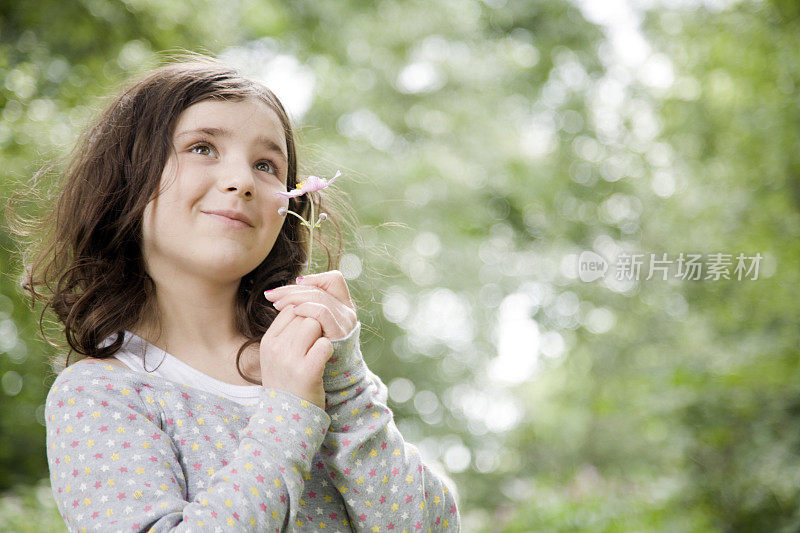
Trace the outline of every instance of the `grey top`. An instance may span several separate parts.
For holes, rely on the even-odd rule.
[[[257,402],[249,406],[217,394],[145,372],[110,365],[100,360],[84,359],[61,371],[52,385],[46,401],[47,451],[53,494],[69,531],[133,532],[138,531],[339,531],[460,531],[460,520],[456,501],[443,476],[430,471],[415,446],[404,441],[387,406],[387,389],[380,379],[367,369],[359,347],[360,322],[348,337],[333,342],[334,352],[326,367],[323,382],[326,393],[325,410],[284,390],[257,387]]]

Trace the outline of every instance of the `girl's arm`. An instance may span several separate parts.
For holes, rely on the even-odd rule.
[[[96,365],[74,365],[61,373],[52,386],[46,401],[47,452],[52,488],[59,509],[70,531],[255,531],[281,531],[297,510],[305,476],[329,426],[330,418],[322,409],[287,392],[263,388],[257,409],[237,438],[221,439],[218,429],[206,426],[196,417],[186,418],[198,442],[208,435],[231,449],[229,462],[215,471],[211,464],[193,465],[209,473],[208,487],[187,502],[187,483],[179,460],[182,446],[191,447],[191,442],[174,442],[161,428],[159,409],[147,387],[122,378],[110,379],[101,371],[89,368]]]
[[[326,393],[326,410],[333,420],[321,448],[321,455],[345,504],[355,531],[460,531],[460,520],[455,497],[444,481],[424,464],[416,447],[404,441],[393,420],[393,414],[387,406],[387,388],[366,366],[359,347],[360,322],[347,338],[334,341],[334,353],[326,368],[323,380]]]

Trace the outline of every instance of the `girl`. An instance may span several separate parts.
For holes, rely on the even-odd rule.
[[[278,215],[280,207],[308,216],[312,204],[322,208],[321,192],[289,199],[277,194],[297,185],[297,160],[292,130],[283,106],[269,89],[210,58],[195,57],[156,69],[118,96],[83,138],[68,167],[55,207],[42,226],[53,230],[29,261],[24,288],[54,308],[71,350],[86,357],[65,367],[53,382],[46,401],[47,449],[53,494],[70,531],[456,531],[461,526],[455,499],[445,482],[422,462],[417,448],[403,441],[387,405],[387,387],[366,366],[359,347],[360,324],[344,278],[335,270],[295,279],[307,260],[308,233],[296,218]]]

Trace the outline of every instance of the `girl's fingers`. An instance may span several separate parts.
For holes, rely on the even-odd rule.
[[[279,310],[289,304],[296,304],[307,301],[318,300],[318,294],[321,295],[319,290],[311,288],[300,288],[295,285],[291,285],[278,288],[266,293],[265,298],[272,303],[275,308]]]
[[[339,290],[334,289],[338,284],[331,284],[319,285],[312,282],[307,282],[305,277],[302,281],[295,284],[282,286],[265,292],[264,295],[269,301],[276,302],[292,294],[304,294],[308,295],[319,294],[324,294],[337,304],[355,310],[355,307],[350,297],[346,284],[342,280],[343,288],[339,286]]]
[[[311,317],[305,317],[297,314],[287,329],[285,336],[290,345],[289,353],[299,354],[304,357],[313,345],[322,335],[322,327],[316,320]]]
[[[325,337],[318,338],[307,352],[307,358],[311,367],[316,375],[321,379],[327,362],[333,353],[333,347],[330,341]]]
[[[323,291],[315,287],[306,287],[298,285],[285,285],[287,286],[280,287],[264,293],[265,297],[270,301],[275,302],[293,294],[303,294],[309,296],[315,294],[328,294]]]
[[[282,309],[291,304],[298,305],[308,302],[316,303],[327,307],[339,321],[344,321],[345,317],[345,313],[354,312],[352,309],[344,305],[338,300],[325,292],[318,289],[311,289],[307,290],[297,290],[289,293],[275,301],[274,305],[276,309]]]
[[[269,291],[266,295],[273,304],[275,308],[280,310],[285,309],[289,306],[295,305],[295,313],[317,319],[323,327],[324,335],[330,339],[342,339],[351,331],[358,321],[356,310],[350,305],[345,304],[325,291],[315,286],[307,286],[289,285]],[[312,306],[300,307],[306,304],[313,304]]]
[[[281,310],[280,311],[267,330],[264,336],[270,338],[274,338],[281,334],[292,320],[296,317],[296,314],[293,306],[289,305]]]
[[[297,315],[315,319],[321,325],[323,336],[332,339],[336,339],[343,338],[346,333],[341,325],[336,318],[326,306],[315,302],[305,302],[299,304],[294,307],[294,313]]]
[[[298,285],[315,286],[327,293],[349,307],[352,305],[350,295],[346,280],[341,272],[337,270],[328,271],[316,274],[309,274],[297,279]]]

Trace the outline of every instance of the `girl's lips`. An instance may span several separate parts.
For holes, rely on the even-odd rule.
[[[203,213],[232,228],[250,228],[252,227],[242,221],[211,213]]]

